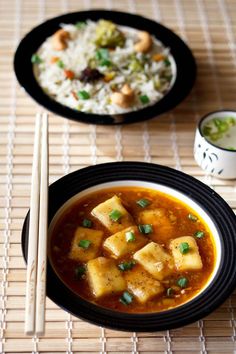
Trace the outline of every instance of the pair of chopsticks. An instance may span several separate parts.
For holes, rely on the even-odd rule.
[[[46,113],[36,115],[34,151],[32,170],[31,193],[29,230],[28,247],[27,274],[26,300],[25,315],[25,333],[29,335],[35,334],[40,335],[44,335],[45,321],[45,307],[46,285],[46,270],[47,248],[48,213],[48,117]]]

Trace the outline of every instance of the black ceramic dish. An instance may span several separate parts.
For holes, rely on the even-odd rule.
[[[23,38],[16,51],[14,61],[14,67],[17,78],[20,84],[33,99],[50,111],[64,117],[85,123],[104,124],[104,125],[133,123],[149,119],[161,114],[173,108],[181,102],[189,93],[193,86],[196,76],[196,65],[192,53],[185,43],[173,32],[160,24],[140,16],[121,12],[100,10],[94,10],[92,11],[87,11],[71,13],[51,19],[36,27]],[[58,29],[61,23],[73,23],[90,19],[96,21],[102,18],[111,20],[118,24],[132,27],[141,30],[145,30],[149,32],[162,42],[165,46],[170,48],[171,52],[176,64],[177,70],[177,74],[175,82],[169,92],[158,102],[152,106],[133,112],[117,115],[100,115],[80,112],[62,105],[55,101],[45,94],[37,82],[34,76],[31,60],[32,54],[35,53],[41,44]]]
[[[49,188],[49,224],[59,208],[69,199],[78,193],[88,188],[107,182],[126,181],[130,180],[137,181],[149,182],[166,186],[179,192],[191,199],[204,210],[215,225],[218,233],[221,251],[221,257],[217,271],[213,279],[204,291],[190,301],[174,309],[158,313],[142,314],[126,314],[109,310],[88,302],[81,298],[68,288],[59,278],[54,271],[49,260],[47,271],[47,296],[58,305],[74,315],[92,323],[114,329],[130,331],[154,331],[170,329],[186,325],[207,315],[223,303],[233,290],[236,284],[236,217],[225,201],[210,188],[197,180],[183,173],[164,166],[144,163],[128,162],[119,162],[98,165],[82,169],[67,175],[54,183]],[[25,220],[22,233],[22,247],[25,260],[27,257],[29,212]]]

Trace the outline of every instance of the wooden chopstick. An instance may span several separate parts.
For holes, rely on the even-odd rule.
[[[31,189],[30,213],[29,228],[28,248],[27,271],[26,301],[25,326],[25,333],[29,335],[34,333],[35,326],[35,304],[36,278],[37,256],[38,223],[39,199],[39,190],[40,186],[39,173],[40,140],[41,119],[41,115],[38,114],[36,118],[34,149],[32,172]]]
[[[26,301],[25,324],[25,333],[31,335],[35,333],[42,335],[44,332],[44,327],[46,284],[46,259],[47,237],[47,220],[48,188],[48,119],[47,114],[43,114],[43,118],[39,113],[36,118],[35,138],[34,147],[34,153],[32,171],[31,191],[30,212],[28,248],[27,273]],[[42,135],[41,132],[41,126],[42,128]]]
[[[36,328],[35,330],[37,335],[43,335],[45,326],[45,306],[46,284],[46,270],[47,248],[47,240],[48,218],[48,119],[47,114],[43,114],[42,131],[41,154],[41,158],[40,201],[39,219],[38,246],[38,255],[37,276],[36,299]]]

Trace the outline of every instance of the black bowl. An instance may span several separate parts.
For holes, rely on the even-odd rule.
[[[181,102],[189,93],[193,86],[196,76],[196,65],[192,53],[186,44],[174,33],[162,25],[153,21],[140,16],[116,11],[92,10],[66,14],[49,20],[36,27],[25,36],[20,43],[16,51],[14,61],[14,68],[16,76],[20,84],[34,100],[52,112],[64,117],[85,123],[100,124],[107,125],[132,123],[147,120],[163,113],[173,108]],[[96,21],[102,18],[111,20],[120,25],[123,25],[150,32],[167,47],[169,47],[176,64],[177,70],[176,79],[171,89],[160,101],[153,105],[137,111],[123,114],[111,115],[102,115],[80,112],[67,107],[55,101],[45,94],[37,82],[34,76],[31,60],[32,54],[35,53],[41,44],[58,29],[61,23],[73,23],[90,19]]]
[[[186,325],[207,315],[223,303],[233,290],[236,284],[236,218],[231,209],[223,199],[210,188],[192,177],[168,167],[153,164],[130,162],[116,162],[103,164],[85,168],[66,175],[54,183],[49,188],[49,215],[48,220],[49,224],[61,206],[78,193],[87,189],[107,182],[128,181],[140,181],[140,185],[147,182],[162,185],[188,198],[205,212],[217,231],[219,240],[218,245],[221,251],[221,256],[217,270],[210,284],[198,295],[188,302],[174,309],[158,313],[140,314],[125,314],[100,307],[83,299],[77,295],[61,281],[48,260],[47,275],[47,296],[54,302],[62,308],[76,316],[95,324],[119,330],[132,331],[156,331],[170,329]],[[29,212],[25,220],[22,233],[22,248],[25,260],[27,257]]]

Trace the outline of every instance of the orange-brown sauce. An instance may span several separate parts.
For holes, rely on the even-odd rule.
[[[134,187],[116,187],[109,189],[103,190],[90,194],[71,205],[58,220],[51,234],[49,249],[50,258],[54,268],[64,283],[80,296],[90,301],[111,309],[119,311],[132,313],[155,312],[166,310],[184,303],[196,295],[205,285],[214,269],[215,261],[215,247],[213,239],[208,228],[197,214],[183,203],[167,195],[157,191],[144,188]],[[204,237],[200,239],[195,238],[198,245],[200,255],[203,263],[203,267],[201,271],[179,272],[175,270],[173,274],[162,281],[165,288],[174,287],[174,293],[172,297],[168,297],[165,290],[163,295],[154,298],[145,304],[141,304],[134,298],[131,304],[125,306],[119,300],[121,294],[109,296],[102,299],[96,300],[91,291],[85,274],[80,280],[75,277],[75,268],[80,264],[68,257],[74,233],[77,227],[82,225],[83,218],[91,219],[92,223],[92,228],[104,231],[104,239],[112,234],[95,218],[91,215],[91,211],[94,207],[115,195],[120,197],[124,206],[133,217],[136,223],[139,224],[138,219],[139,212],[144,210],[136,203],[138,199],[145,198],[151,200],[151,204],[144,209],[164,208],[168,213],[171,212],[176,217],[173,235],[168,234],[164,235],[162,231],[147,236],[152,242],[152,240],[164,246],[170,252],[168,246],[171,239],[182,236],[193,236],[195,232],[200,230],[204,232]],[[188,279],[188,285],[184,290],[177,286],[177,280],[183,276]],[[117,265],[124,261],[132,260],[132,253],[124,259],[116,260]],[[195,223],[188,218],[189,213],[196,215],[198,219]],[[109,257],[111,256],[101,247],[99,255]]]

